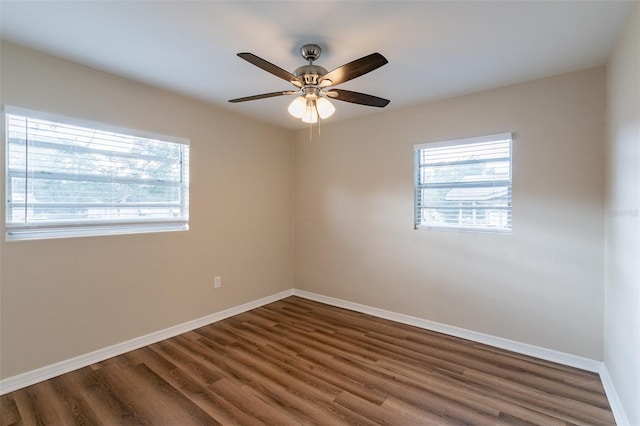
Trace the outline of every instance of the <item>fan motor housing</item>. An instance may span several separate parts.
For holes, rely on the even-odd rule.
[[[325,68],[315,65],[304,65],[296,69],[293,74],[298,77],[302,80],[304,85],[318,85],[318,79],[329,72]]]

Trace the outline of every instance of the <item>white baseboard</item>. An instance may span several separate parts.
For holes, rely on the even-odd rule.
[[[600,371],[600,377],[617,425],[620,426],[628,426],[630,423],[627,417],[622,404],[616,390],[611,377],[610,376],[606,364],[603,363]]]
[[[133,350],[137,349],[222,320],[293,295],[293,288],[282,292],[253,301],[228,309],[155,332],[82,355],[20,374],[0,380],[0,395],[14,391],[31,385],[90,365]]]
[[[595,360],[511,340],[440,323],[420,318],[402,314],[318,294],[301,290],[293,289],[293,295],[342,308],[348,309],[378,317],[461,338],[526,355],[597,373],[601,371],[602,362]]]

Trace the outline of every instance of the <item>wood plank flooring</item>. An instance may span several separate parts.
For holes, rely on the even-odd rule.
[[[233,424],[252,425],[349,424],[372,425],[492,425],[505,424],[528,425],[612,425],[614,420],[598,375],[448,336],[295,297],[291,297],[234,317],[5,395],[0,398],[1,425],[204,425]]]

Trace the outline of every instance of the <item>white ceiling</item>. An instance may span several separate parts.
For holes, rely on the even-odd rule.
[[[239,52],[251,52],[291,72],[305,62],[299,55],[300,45],[312,42],[323,47],[322,57],[315,63],[330,70],[377,50],[389,60],[389,64],[364,76],[342,84],[340,88],[372,94],[392,100],[386,110],[605,64],[611,50],[636,2],[624,1],[313,1],[93,1],[0,1],[0,35],[4,39],[115,74],[191,96],[258,119],[289,128],[304,127],[285,112],[291,97],[280,97],[230,105],[227,99],[293,88],[286,82],[235,56]],[[334,121],[379,112],[379,109],[336,101],[336,114],[328,120]]]

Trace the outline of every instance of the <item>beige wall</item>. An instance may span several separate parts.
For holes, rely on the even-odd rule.
[[[1,44],[0,102],[132,128],[191,139],[191,228],[189,232],[0,243],[1,328],[0,377],[4,378],[142,335],[293,287],[591,358],[602,359],[604,258],[603,233],[604,69],[598,68],[343,122],[323,123],[321,134],[308,141],[308,130],[291,133],[182,97],[6,43]],[[513,232],[511,236],[413,230],[413,144],[496,133],[514,131]],[[223,275],[223,289],[213,291],[212,276]],[[295,212],[295,281],[293,233]]]
[[[1,330],[0,376],[4,378],[95,350],[288,289],[293,287],[293,226],[292,191],[293,151],[290,133],[198,102],[3,42],[1,49],[1,103],[24,107],[136,129],[191,139],[190,232],[179,232],[5,243],[2,227],[1,254]],[[223,288],[213,290],[213,276],[223,276]],[[2,186],[4,192],[4,161],[0,161]]]
[[[437,102],[348,121],[323,124],[320,137],[316,133],[310,143],[308,130],[298,131],[296,139],[295,202],[296,210],[295,247],[296,257],[295,284],[297,288],[594,359],[602,359],[604,254],[603,249],[603,175],[605,75],[602,67]],[[513,235],[413,230],[413,144],[506,132],[515,131],[513,151]]]
[[[640,425],[640,212],[640,6],[636,6],[625,31],[611,56],[607,71],[607,134],[606,157],[606,260],[604,360],[631,425]]]

